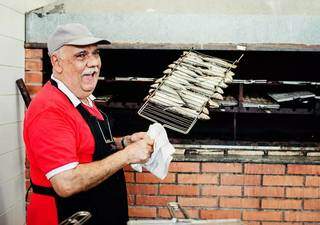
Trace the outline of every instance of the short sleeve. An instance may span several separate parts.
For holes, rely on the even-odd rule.
[[[28,137],[31,149],[31,153],[37,167],[47,175],[47,178],[49,178],[47,174],[54,175],[62,171],[73,168],[78,164],[79,160],[77,155],[76,126],[68,119],[67,119],[64,113],[57,110],[47,110],[41,113],[29,124],[28,131]]]

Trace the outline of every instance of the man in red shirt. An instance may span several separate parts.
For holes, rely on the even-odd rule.
[[[56,225],[76,212],[81,211],[88,211],[93,215],[87,224],[102,225],[125,225],[128,219],[128,211],[126,187],[122,167],[132,163],[144,163],[149,159],[153,149],[153,141],[143,132],[136,133],[122,138],[113,138],[110,128],[107,115],[99,111],[93,101],[94,97],[92,95],[97,83],[101,65],[97,44],[111,44],[106,40],[95,38],[86,27],[80,24],[67,24],[58,27],[48,39],[48,49],[54,74],[32,101],[26,113],[24,124],[24,137],[28,158],[30,162],[30,175],[33,191],[27,210],[27,225]]]

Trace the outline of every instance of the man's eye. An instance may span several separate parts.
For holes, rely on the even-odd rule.
[[[97,55],[96,56],[100,54],[100,51],[99,50],[95,50],[93,53],[93,55]]]
[[[75,56],[80,59],[83,59],[88,55],[84,52],[81,52]]]

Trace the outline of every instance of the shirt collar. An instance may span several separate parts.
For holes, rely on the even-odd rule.
[[[67,96],[74,106],[75,107],[77,107],[81,102],[71,91],[63,82],[59,80],[55,77],[52,75],[51,74],[51,79],[55,81],[57,84],[59,90],[61,91]],[[90,107],[93,107],[93,101],[95,98],[92,94],[91,95],[87,97],[89,104]]]

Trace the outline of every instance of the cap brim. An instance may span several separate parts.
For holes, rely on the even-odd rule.
[[[71,41],[67,43],[64,44],[67,45],[72,45],[81,46],[95,44],[110,44],[112,43],[107,40],[99,38],[91,37],[83,37],[85,38],[76,39],[78,40]]]

